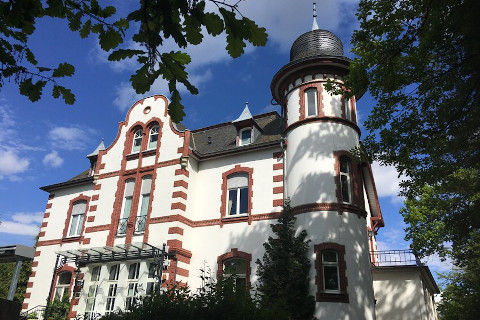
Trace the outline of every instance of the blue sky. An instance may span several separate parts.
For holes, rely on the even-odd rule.
[[[6,82],[0,90],[0,208],[0,246],[15,244],[32,245],[42,219],[48,195],[38,187],[65,181],[88,168],[89,163],[86,157],[104,138],[106,146],[112,143],[117,133],[118,122],[123,121],[127,110],[136,100],[151,94],[168,94],[166,83],[158,81],[146,95],[136,95],[130,87],[129,78],[136,66],[134,61],[107,62],[107,54],[100,49],[94,36],[84,39],[71,32],[63,21],[50,19],[38,22],[36,32],[29,43],[41,65],[54,66],[66,60],[76,66],[75,77],[60,80],[62,84],[72,89],[76,96],[75,106],[64,105],[62,101],[51,97],[51,87],[47,87],[40,102],[32,103],[18,93],[18,89],[13,82]],[[269,39],[266,47],[256,48],[249,46],[243,56],[232,60],[225,51],[225,36],[205,39],[202,45],[186,49],[192,55],[192,62],[188,68],[192,82],[199,88],[200,93],[192,97],[183,89],[183,100],[187,115],[183,122],[190,130],[235,119],[242,111],[247,100],[253,115],[279,109],[271,104],[270,82],[274,74],[289,61],[289,47],[299,35],[312,29],[312,0],[246,0],[240,4],[241,13],[267,28]],[[374,164],[373,168],[386,227],[381,229],[378,236],[380,250],[408,248],[409,244],[404,239],[404,223],[398,212],[403,200],[397,196],[399,179],[394,168]],[[318,26],[333,32],[342,39],[346,56],[352,58],[350,40],[353,30],[359,26],[355,16],[358,0],[317,0]],[[366,94],[357,104],[360,128],[367,117],[374,103]],[[124,16],[137,2],[133,0],[110,0]],[[449,268],[435,258],[426,259],[434,271]],[[165,51],[175,50],[173,44],[167,41]],[[126,46],[133,46],[127,39]]]

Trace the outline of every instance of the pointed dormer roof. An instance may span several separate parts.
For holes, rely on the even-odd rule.
[[[317,18],[316,7],[316,2],[313,2],[313,20],[312,31],[315,30],[319,29],[317,22],[316,16]]]
[[[103,138],[101,142],[94,151],[88,155],[87,154],[87,158],[94,157],[94,156],[98,156],[99,152],[100,151],[105,150],[104,140]]]
[[[238,122],[244,121],[253,118],[250,111],[248,107],[248,102],[247,102],[245,107],[242,113],[241,114],[236,120],[232,121],[233,123]]]

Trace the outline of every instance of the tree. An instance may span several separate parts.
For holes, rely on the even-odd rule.
[[[28,281],[32,270],[32,261],[24,261],[21,267],[18,281],[16,290],[14,296],[14,301],[23,302],[27,286]],[[0,263],[0,298],[7,298],[12,278],[16,264],[16,262],[11,262],[7,263]]]
[[[442,257],[451,257],[455,264],[467,270],[478,264],[480,257],[480,218],[478,214],[480,207],[480,46],[477,17],[480,10],[480,2],[473,0],[361,0],[357,15],[360,21],[360,29],[354,32],[352,43],[358,57],[352,64],[352,76],[348,84],[352,89],[351,94],[361,93],[367,88],[377,103],[365,124],[369,134],[362,143],[374,159],[388,165],[394,165],[399,173],[408,177],[402,184],[401,194],[407,198],[402,213],[408,225],[406,238],[412,240],[412,247],[422,256],[437,253]]]
[[[162,45],[166,39],[172,38],[181,50],[190,45],[198,45],[203,41],[203,30],[214,37],[224,32],[227,36],[227,51],[233,57],[239,57],[244,51],[247,41],[256,46],[266,45],[267,36],[264,28],[260,28],[251,20],[242,16],[238,8],[239,1],[232,1],[232,5],[222,0],[140,0],[138,8],[125,17],[117,17],[115,7],[111,6],[102,7],[98,0],[0,0],[0,90],[6,79],[13,79],[18,85],[21,94],[26,96],[32,101],[39,101],[47,83],[52,84],[52,96],[56,98],[62,97],[66,104],[74,104],[75,97],[71,90],[59,84],[59,78],[74,75],[75,67],[65,62],[59,64],[57,68],[41,66],[28,46],[28,39],[34,33],[36,20],[48,17],[67,20],[70,29],[86,39],[91,33],[97,34],[100,47],[110,53],[109,60],[114,61],[135,57],[140,66],[130,78],[133,88],[140,94],[147,92],[157,78],[161,77],[167,81],[171,95],[169,109],[169,114],[176,123],[184,118],[183,107],[177,85],[182,83],[192,95],[199,92],[190,82],[185,67],[191,60],[189,55],[181,51],[162,52]],[[118,48],[123,42],[130,27],[138,28],[132,39],[141,49]],[[206,1],[215,5],[219,12],[206,12]]]
[[[278,220],[278,224],[272,224],[271,227],[277,238],[269,237],[267,241],[264,245],[266,251],[261,262],[258,258],[256,262],[258,266],[257,274],[259,277],[259,283],[258,288],[264,307],[272,304],[281,306],[290,319],[312,319],[315,308],[315,301],[313,296],[309,294],[310,279],[309,275],[311,263],[308,257],[309,247],[309,240],[306,240],[307,236],[307,232],[303,230],[296,236],[295,220],[289,200],[286,200],[284,206],[282,214]]]

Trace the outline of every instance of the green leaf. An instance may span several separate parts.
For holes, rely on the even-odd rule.
[[[152,83],[150,81],[148,74],[148,66],[145,65],[138,69],[136,73],[130,77],[130,80],[132,84],[132,86],[138,94],[142,94],[146,92],[150,89]]]
[[[102,49],[106,51],[108,51],[112,49],[117,47],[119,44],[123,42],[123,38],[121,34],[116,30],[112,28],[108,28],[106,31],[100,32],[99,38],[99,42]]]
[[[243,54],[246,44],[239,38],[235,37],[231,35],[227,35],[227,44],[226,48],[231,57],[236,58]]]
[[[38,63],[33,53],[29,48],[25,48],[25,54],[27,61],[34,65],[36,65]]]
[[[75,70],[74,66],[68,63],[60,63],[58,67],[53,71],[52,77],[62,77],[71,76],[74,74]]]
[[[74,15],[70,17],[69,18],[69,28],[73,31],[77,31],[80,29],[81,25],[81,17],[83,16],[83,12],[79,12]]]
[[[43,80],[38,81],[34,84],[33,85],[32,78],[28,78],[24,80],[19,84],[20,95],[21,94],[28,97],[30,101],[34,102],[38,101],[41,97],[42,91],[45,85],[46,85],[46,81],[41,81]]]
[[[125,49],[119,49],[114,51],[109,55],[108,60],[111,61],[119,61],[127,58],[131,58],[135,55],[141,55],[146,54],[145,52],[141,50]]]
[[[126,19],[122,18],[117,21],[113,23],[116,26],[123,29],[128,29],[129,27],[129,23]]]
[[[52,96],[55,98],[59,98],[61,94],[63,99],[66,104],[73,105],[75,102],[75,97],[71,90],[64,87],[63,86],[55,85],[53,88],[52,92]]]
[[[224,25],[222,20],[217,14],[211,13],[205,13],[204,18],[204,24],[206,28],[208,33],[214,36],[216,36],[222,33],[224,29]]]
[[[91,29],[91,24],[92,24],[91,20],[87,20],[84,24],[79,33],[82,39],[83,38],[87,38],[89,36]]]

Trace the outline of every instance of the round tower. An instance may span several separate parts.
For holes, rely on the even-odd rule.
[[[271,85],[272,97],[281,105],[284,118],[284,134],[286,141],[284,157],[284,195],[290,198],[292,207],[297,216],[297,224],[308,232],[313,250],[313,259],[311,277],[317,304],[316,318],[375,319],[374,300],[369,258],[365,202],[361,165],[352,157],[351,150],[359,146],[360,131],[356,122],[355,98],[346,99],[341,95],[332,95],[323,87],[328,80],[342,84],[344,76],[348,74],[350,60],[343,55],[343,45],[339,38],[329,31],[318,29],[314,21],[314,29],[299,36],[291,47],[290,61],[274,75]]]

